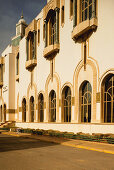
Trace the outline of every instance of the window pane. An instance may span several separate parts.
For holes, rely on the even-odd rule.
[[[104,103],[104,121],[105,123],[107,119],[106,116],[107,111],[106,110],[106,103]]]
[[[88,122],[91,122],[91,105],[88,105]]]
[[[84,97],[84,104],[87,104],[87,92]]]
[[[88,117],[87,109],[87,105],[85,105],[84,108],[84,122],[87,122],[86,117]]]
[[[89,19],[93,18],[92,17],[92,6],[93,5],[89,6]]]
[[[108,92],[107,95],[107,101],[111,101],[111,96]]]
[[[91,95],[92,94],[88,93],[88,104],[92,103],[91,102]]]
[[[87,8],[85,11],[85,20],[87,20]]]
[[[107,122],[111,122],[111,102],[108,102],[107,105]]]
[[[81,106],[81,122],[84,122],[83,117],[84,117],[83,110],[83,106]]]
[[[85,9],[88,5],[88,4],[87,0],[85,2]]]
[[[92,2],[92,0],[89,0],[89,4],[93,3]]]

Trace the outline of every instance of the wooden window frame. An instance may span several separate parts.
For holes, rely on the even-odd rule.
[[[73,0],[70,0],[70,19],[73,19]]]

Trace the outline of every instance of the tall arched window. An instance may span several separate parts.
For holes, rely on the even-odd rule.
[[[81,87],[80,91],[80,95],[81,107],[81,122],[91,122],[91,99],[92,95],[91,97],[92,93],[92,89],[91,85],[87,80]]]
[[[49,95],[49,112],[50,116],[49,114],[50,118],[50,122],[56,122],[56,94],[54,90],[52,90]]]
[[[31,96],[30,101],[30,121],[33,122],[34,122],[34,98],[35,97]]]
[[[6,120],[6,104],[4,104],[4,123]]]
[[[44,120],[44,98],[42,93],[41,93],[38,98],[38,118],[39,122],[43,122]]]
[[[22,102],[22,122],[26,122],[26,99],[24,98]]]
[[[71,91],[70,87],[66,86],[63,90],[62,95],[62,108],[63,114],[62,118],[64,122],[71,122]]]
[[[105,81],[103,89],[103,108],[104,118],[104,122],[107,122],[114,123],[114,74],[110,75],[109,75]]]
[[[52,9],[49,10],[46,17],[44,21],[45,23],[45,32],[44,30],[45,34],[45,47],[49,47],[47,46],[57,44],[59,43],[59,8],[55,8],[54,10]]]
[[[96,15],[95,10],[96,12],[96,0],[81,0],[81,22],[87,20],[87,19],[91,19],[92,18],[92,14],[95,13],[94,15]]]

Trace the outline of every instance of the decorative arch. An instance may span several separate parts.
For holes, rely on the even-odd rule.
[[[93,74],[92,78],[93,76],[92,85],[92,120],[91,118],[92,122],[96,122],[96,96],[97,90],[98,74],[98,69],[96,65],[95,61],[94,61],[89,57],[87,60],[87,66],[91,66],[89,67],[91,68],[93,73],[91,74]],[[73,118],[77,121],[75,122],[81,122],[79,112],[79,100],[80,102],[79,95],[79,88],[80,84],[78,84],[79,76],[79,74],[81,70],[84,66],[83,60],[81,60],[77,66],[74,73],[73,79],[73,83],[75,98],[75,118]],[[82,83],[84,80],[85,79],[82,79]]]
[[[101,78],[100,76],[99,85],[99,92],[101,89],[102,84],[106,77],[110,74],[114,74],[114,68],[112,68],[107,70],[102,74]]]
[[[101,78],[102,82],[101,80],[101,122],[106,123],[114,123],[114,73],[113,69],[111,70],[107,70],[103,75]]]
[[[62,86],[61,91],[61,96],[62,94],[63,89],[67,86],[71,89],[71,96],[75,96],[74,95],[73,85],[69,82],[67,82]]]
[[[47,78],[45,86],[45,94],[46,108],[46,120],[48,123],[49,119],[49,93],[52,89],[53,90],[56,92],[56,120],[58,123],[59,119],[59,97],[61,97],[60,92],[60,87],[61,87],[60,83],[60,79],[57,73],[54,73],[53,76],[53,80],[52,82],[52,78],[50,73],[49,76]]]
[[[31,121],[30,114],[30,97],[33,96],[34,98],[34,121],[36,121],[36,111],[37,97],[37,87],[35,83],[32,84],[30,83],[27,90],[27,102],[28,104],[26,110],[27,108],[27,117],[26,118],[28,122]]]

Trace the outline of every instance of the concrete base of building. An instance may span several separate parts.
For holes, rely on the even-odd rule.
[[[63,132],[70,132],[77,133],[81,132],[86,134],[87,133],[91,134],[94,133],[110,134],[114,134],[114,124],[78,124],[68,123],[70,124],[66,123],[15,123],[16,128],[17,127],[24,128],[39,129],[48,130],[52,129],[53,130],[57,130]]]

